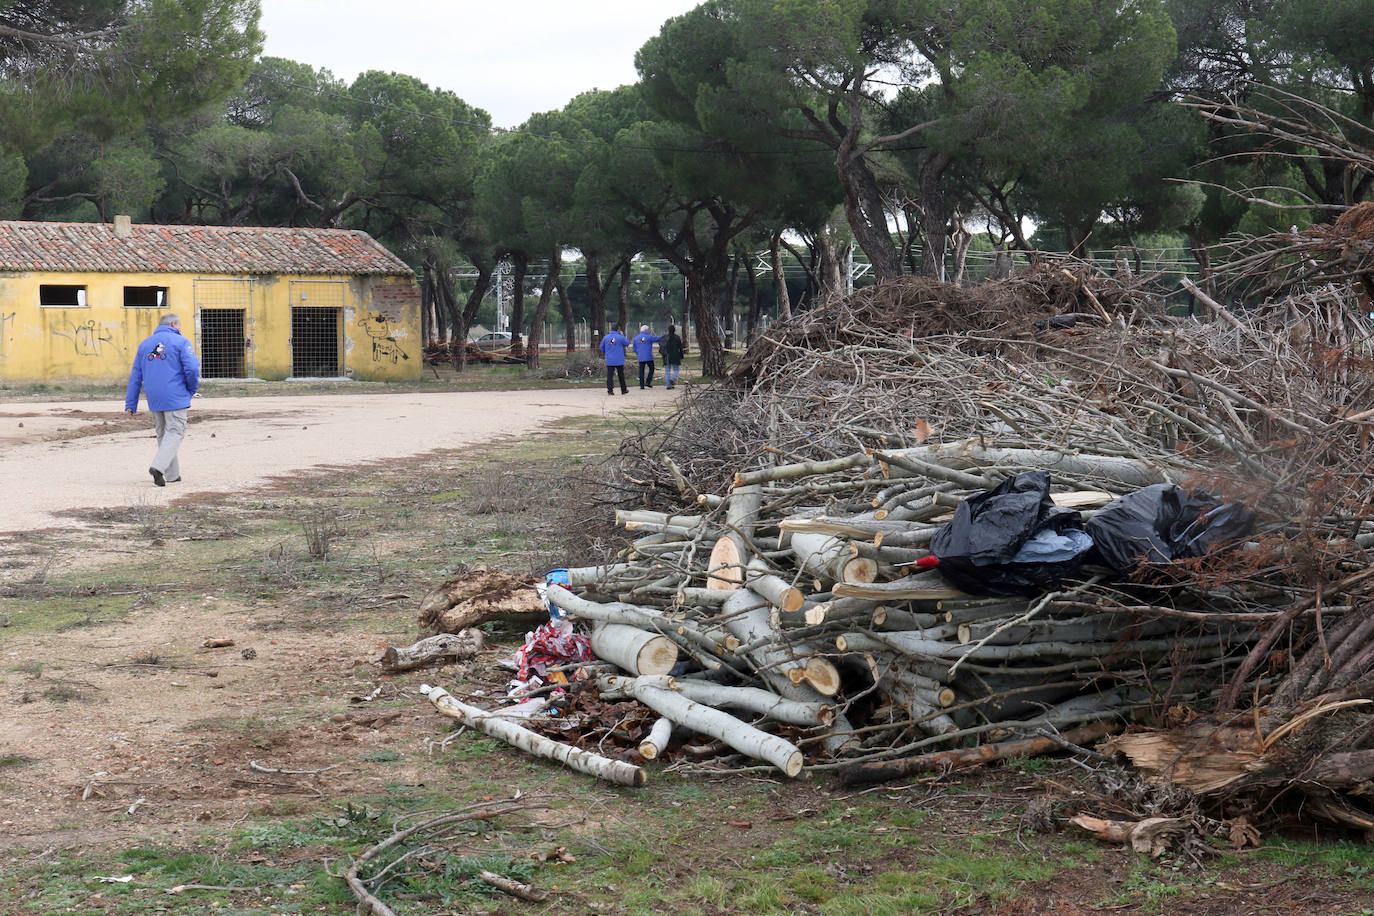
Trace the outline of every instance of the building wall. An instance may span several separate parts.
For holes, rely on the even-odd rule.
[[[33,272],[0,272],[0,381],[19,383],[59,382],[118,383],[127,379],[131,361],[139,343],[154,330],[162,314],[171,310],[181,316],[183,333],[190,337],[204,363],[204,344],[224,348],[223,316],[241,309],[244,341],[235,371],[252,378],[277,379],[330,372],[298,371],[303,363],[293,363],[293,307],[339,309],[338,364],[344,374],[360,380],[419,378],[422,360],[418,290],[411,276],[336,276],[302,275],[263,277],[142,273],[135,274]],[[41,306],[41,286],[85,287],[79,304]],[[166,289],[161,304],[125,306],[125,287]],[[316,344],[322,339],[319,331],[311,333]]]

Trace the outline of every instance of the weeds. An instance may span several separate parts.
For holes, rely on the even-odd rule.
[[[316,559],[328,559],[334,543],[346,533],[340,522],[340,512],[332,507],[319,507],[307,510],[301,516],[300,523],[305,539],[309,556]]]

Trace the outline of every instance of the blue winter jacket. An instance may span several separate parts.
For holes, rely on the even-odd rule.
[[[168,411],[189,408],[192,396],[198,389],[200,374],[200,363],[189,341],[175,328],[163,324],[139,345],[131,370],[126,396],[126,410],[136,410],[141,389],[145,393],[148,410],[153,411]]]
[[[610,366],[623,366],[625,362],[625,352],[630,342],[620,331],[612,331],[601,339],[600,348],[605,357],[605,365]]]
[[[654,350],[653,345],[662,339],[661,336],[646,332],[642,332],[634,339],[633,347],[639,361],[645,362],[654,361]]]

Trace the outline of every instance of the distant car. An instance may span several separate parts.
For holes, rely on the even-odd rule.
[[[480,350],[493,351],[511,348],[512,340],[510,332],[490,332],[477,338],[472,344]]]

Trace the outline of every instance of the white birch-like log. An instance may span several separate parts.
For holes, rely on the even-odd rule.
[[[670,515],[666,513],[649,510],[615,510],[615,523],[619,526],[631,531],[663,531],[673,529],[694,530],[702,524],[703,520],[700,516]]]
[[[745,573],[748,588],[764,598],[775,607],[784,612],[794,612],[800,610],[805,602],[805,594],[780,577],[772,573],[763,558],[754,557],[748,564]]]
[[[836,709],[832,704],[790,700],[768,691],[753,687],[729,686],[707,681],[678,678],[674,680],[674,688],[693,701],[709,706],[742,709],[764,715],[780,721],[807,727],[830,726],[835,722]]]
[[[552,740],[485,710],[462,703],[441,687],[422,685],[420,689],[440,713],[455,719],[487,735],[504,741],[532,755],[556,761],[576,770],[616,784],[635,787],[644,785],[646,778],[643,768],[621,761],[614,760]]]
[[[722,606],[723,625],[740,645],[757,646],[748,656],[766,682],[777,692],[784,695],[785,686],[795,686],[805,680],[822,695],[833,696],[839,686],[839,675],[833,664],[824,659],[815,659],[816,665],[808,665],[812,660],[795,656],[778,630],[771,623],[768,602],[751,590],[741,589]]]
[[[572,615],[599,622],[621,624],[667,635],[672,632],[682,633],[687,631],[704,640],[695,627],[686,621],[674,619],[655,608],[644,607],[623,602],[605,603],[593,602],[575,595],[562,586],[550,584],[545,595],[553,604]]]
[[[743,586],[745,579],[743,566],[748,563],[751,555],[749,544],[753,537],[762,503],[761,488],[757,485],[736,487],[731,493],[726,504],[724,529],[712,548],[707,569],[707,588],[736,589]]]
[[[653,760],[660,756],[670,742],[673,729],[673,722],[665,717],[660,717],[655,722],[646,738],[639,744],[638,751],[645,760]]]
[[[481,630],[469,628],[456,633],[443,633],[422,639],[407,647],[387,646],[380,661],[382,670],[390,673],[410,670],[441,660],[446,662],[472,658],[483,649],[483,639]]]
[[[742,587],[744,575],[742,568],[746,561],[746,554],[742,548],[740,539],[727,534],[720,537],[713,545],[708,558],[706,588],[714,590],[724,590],[733,591]]]
[[[595,566],[571,568],[566,570],[571,585],[575,587],[584,587],[610,581],[633,571],[635,567],[630,564],[622,563]]]
[[[951,587],[936,573],[924,571],[889,582],[849,583],[836,583],[831,592],[840,597],[862,598],[877,601],[897,601],[908,600],[939,601],[970,597],[966,592]]]
[[[790,534],[790,549],[804,569],[821,579],[838,583],[854,584],[871,583],[876,579],[878,568],[875,561],[857,556],[853,546],[843,539],[827,535],[799,532]]]
[[[789,777],[798,776],[804,764],[803,754],[796,746],[786,740],[759,730],[725,712],[700,704],[673,690],[649,681],[612,676],[598,679],[598,685],[620,690],[677,724],[720,740],[741,754],[769,763]]]
[[[888,450],[889,454],[909,457],[944,469],[961,470],[995,467],[999,469],[993,483],[1017,469],[1044,469],[1054,474],[1118,486],[1124,490],[1135,490],[1154,483],[1167,482],[1160,469],[1142,460],[1125,457],[1067,453],[1046,449],[1004,448],[987,448],[977,445],[975,440],[906,449]],[[894,477],[911,476],[910,472],[893,472]]]
[[[662,635],[622,624],[600,624],[593,628],[590,640],[592,650],[597,657],[609,662],[634,675],[656,675],[669,673],[678,662],[678,646]]]
[[[870,464],[872,460],[868,454],[861,453],[841,458],[824,461],[803,462],[744,472],[736,473],[733,483],[736,488],[748,485],[835,472]]]
[[[882,633],[875,637],[854,633],[843,634],[835,640],[840,651],[861,652],[893,650],[913,656],[955,661],[966,656],[982,660],[1017,661],[1057,658],[1095,658],[1118,654],[1162,654],[1178,649],[1221,647],[1238,638],[1239,634],[1217,634],[1169,639],[1145,639],[1123,642],[1089,642],[1085,643],[1051,642],[1017,645],[997,645],[967,646],[922,638],[914,633]]]

